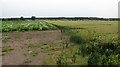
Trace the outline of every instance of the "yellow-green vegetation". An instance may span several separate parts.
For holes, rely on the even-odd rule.
[[[15,50],[9,46],[3,46],[2,49],[2,53],[3,51],[2,55],[6,55],[4,54],[10,51]]]
[[[47,22],[60,26],[62,28],[63,32],[70,36],[70,40],[75,43],[79,45],[79,48],[75,48],[79,50],[76,52],[80,53],[75,55],[80,55],[80,56],[82,55],[84,57],[88,56],[88,58],[86,62],[90,65],[120,65],[120,47],[118,37],[118,21],[103,21],[87,20],[79,20],[75,21],[67,20],[47,20]],[[82,58],[78,59],[81,60],[82,60]],[[76,46],[78,45],[73,45]],[[60,63],[62,64],[61,61]],[[74,55],[73,53],[72,55]]]
[[[10,46],[3,46],[2,48],[2,52],[7,52],[13,50]]]
[[[80,35],[78,36],[82,36],[84,39],[89,40],[89,38],[99,36],[99,40],[100,38],[101,40],[107,42],[105,41],[110,41],[111,43],[111,40],[119,38],[118,37],[117,33],[118,35],[118,21],[94,21],[90,20],[78,21],[80,20],[76,21],[71,21],[67,20],[59,21],[61,20],[53,21],[54,20],[49,21],[51,20],[47,21],[53,24],[55,24],[61,26],[73,28],[81,28],[79,29],[72,29],[68,32],[72,33],[71,32]]]
[[[38,55],[38,51],[34,51],[36,50],[32,51],[29,51],[29,53],[33,56],[34,56]]]
[[[52,65],[50,64],[54,65],[53,64],[57,65],[55,64],[60,65],[87,65],[87,61],[86,63],[88,57],[84,57],[78,54],[77,51],[78,46],[73,46],[65,49],[61,48],[59,51],[55,51],[55,53],[54,54],[50,54],[49,57],[48,57],[44,60],[44,64],[47,65]]]

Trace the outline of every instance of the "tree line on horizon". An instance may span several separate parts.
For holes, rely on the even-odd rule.
[[[120,19],[118,18],[105,18],[91,17],[43,17],[39,18],[34,16],[31,16],[31,18],[25,18],[22,16],[19,18],[1,18],[2,21],[13,20],[37,20],[35,19],[42,20],[99,20],[112,21],[118,21]]]

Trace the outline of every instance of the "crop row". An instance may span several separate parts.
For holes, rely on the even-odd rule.
[[[17,23],[11,22],[13,23],[5,22],[2,24],[2,32],[7,32],[18,31],[22,31],[35,30],[52,30],[57,29],[57,27],[51,24],[43,22],[36,22],[32,23],[34,22],[29,22]]]

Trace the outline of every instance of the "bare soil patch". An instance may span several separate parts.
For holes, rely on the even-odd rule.
[[[3,33],[2,38],[3,36],[3,41],[2,46],[10,46],[13,50],[7,52],[3,52],[2,60],[2,64],[5,65],[40,65],[44,64],[44,59],[49,56],[49,54],[54,52],[58,50],[56,49],[60,49],[58,48],[56,48],[58,46],[62,44],[61,41],[61,35],[62,35],[60,31],[61,30],[49,30],[47,31],[33,31],[19,32]],[[53,48],[54,46],[55,48]]]

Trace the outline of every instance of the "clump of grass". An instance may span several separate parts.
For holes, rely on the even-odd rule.
[[[12,39],[8,36],[3,36],[2,41],[5,42],[10,39]]]
[[[75,63],[76,61],[76,57],[77,59],[76,54],[73,54],[72,58],[72,62]]]
[[[37,56],[38,55],[38,51],[29,51],[29,53],[33,56]]]
[[[83,43],[84,43],[84,39],[80,36],[76,35],[73,35],[70,37],[70,41],[76,43],[80,44]]]
[[[64,55],[63,54],[63,53],[57,57],[56,60],[56,64],[59,65],[68,65],[67,61],[67,57]]]
[[[2,52],[10,52],[8,51],[15,50],[9,46],[3,46],[2,48]]]
[[[14,49],[9,46],[3,46],[2,49],[2,53],[3,57],[7,52],[14,50]]]
[[[42,44],[41,49],[47,49],[51,47],[48,45],[43,45]]]
[[[61,48],[62,47],[48,45],[47,44],[43,44],[40,48],[44,50],[45,51],[59,51]]]

